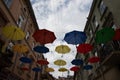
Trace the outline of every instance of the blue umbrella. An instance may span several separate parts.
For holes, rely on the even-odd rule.
[[[83,60],[79,59],[74,59],[74,61],[73,59],[71,63],[74,65],[82,65],[83,64]]]
[[[83,67],[85,70],[89,70],[93,68],[93,66],[91,65],[86,65]]]
[[[39,53],[45,53],[49,52],[49,49],[47,47],[43,46],[37,46],[33,48],[34,50],[35,51]]]
[[[21,57],[19,60],[24,63],[31,63],[33,61],[29,58],[25,57]]]
[[[80,44],[85,42],[87,37],[85,33],[80,31],[75,31],[75,30],[71,32],[65,34],[64,40],[69,44],[76,44],[74,45]]]
[[[40,72],[42,70],[40,68],[36,67],[32,69],[32,70],[36,72]]]

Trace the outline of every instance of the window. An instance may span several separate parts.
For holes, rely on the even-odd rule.
[[[18,26],[21,27],[24,20],[25,19],[21,16],[19,16],[19,18],[17,22]]]
[[[97,27],[99,26],[97,25],[99,25],[97,20],[95,16],[94,15],[93,22],[94,26]]]
[[[99,7],[100,11],[100,13],[103,14],[106,8],[106,6],[102,0]]]
[[[8,8],[11,6],[12,0],[3,0]]]

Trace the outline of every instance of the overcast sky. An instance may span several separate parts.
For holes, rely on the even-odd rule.
[[[67,65],[63,66],[68,69],[73,66],[70,62],[74,59],[76,54],[76,50],[75,46],[71,45],[69,45],[65,42],[62,41],[65,35],[65,33],[75,30],[82,31],[84,30],[85,24],[88,16],[89,10],[91,6],[92,0],[31,0],[32,4],[35,14],[38,24],[40,29],[46,29],[54,32],[57,38],[53,44],[49,44],[45,45],[50,49],[50,52],[46,54],[45,55],[45,56],[50,63],[50,64],[47,66],[52,67],[55,69],[55,72],[50,73],[55,77],[57,78],[59,76],[67,76],[67,72],[62,72],[64,73],[58,72],[58,70],[59,66],[54,65],[53,62],[58,59],[63,59],[67,61]],[[66,54],[61,58],[61,55],[56,52],[55,51],[55,47],[62,44],[65,44],[69,46],[71,49],[70,53]],[[73,73],[74,72],[70,71],[70,75],[73,75]],[[50,57],[52,58],[49,58]]]

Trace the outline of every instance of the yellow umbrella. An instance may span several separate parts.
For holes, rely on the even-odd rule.
[[[56,47],[55,51],[61,54],[64,54],[69,53],[71,49],[66,45],[60,45]]]
[[[45,71],[50,72],[54,72],[54,69],[49,67],[45,69],[47,70]]]
[[[20,53],[25,53],[29,50],[28,46],[27,46],[24,44],[17,44],[12,47],[13,51]]]
[[[58,71],[63,72],[68,71],[66,68],[59,68]]]
[[[55,61],[54,62],[55,65],[62,66],[66,65],[66,61],[62,60],[63,59],[59,59]]]
[[[25,35],[26,34],[22,31],[23,30],[15,26],[5,26],[4,28],[3,26],[2,32],[5,37],[11,40],[20,40],[24,39]]]

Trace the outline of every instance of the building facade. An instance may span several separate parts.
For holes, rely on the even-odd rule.
[[[32,36],[35,31],[35,30],[39,29],[37,24],[33,10],[31,4],[29,0],[0,0],[0,54],[1,52],[0,57],[1,57],[0,60],[2,64],[0,64],[0,80],[40,80],[44,80],[43,76],[45,76],[42,74],[46,74],[50,79],[48,80],[54,80],[54,78],[48,73],[44,71],[46,70],[44,69],[48,66],[42,66],[38,64],[36,64],[37,59],[44,59],[44,56],[33,51],[33,48],[38,45],[40,44],[38,43],[34,40]],[[7,39],[2,33],[2,29],[7,25],[13,25],[22,29],[25,34],[26,34],[24,40],[14,41]],[[16,45],[17,44],[25,44],[28,48],[29,49],[25,54],[19,53],[12,51],[12,46]],[[19,59],[24,56],[25,56],[31,59],[32,61],[32,63],[30,64],[21,63]],[[41,72],[35,72],[31,70],[35,67],[40,67],[43,71]],[[30,69],[27,71],[21,70],[21,67],[27,67]]]
[[[87,71],[82,69],[77,73],[75,73],[74,78],[76,80],[78,80],[82,78],[82,80],[119,80],[120,78],[119,73],[120,75],[120,40],[111,40],[105,43],[99,44],[98,44],[95,42],[96,32],[106,27],[110,27],[114,29],[114,30],[119,29],[120,29],[120,15],[118,15],[120,12],[119,10],[120,6],[119,4],[120,2],[119,0],[114,0],[116,1],[110,0],[93,0],[92,6],[91,7],[90,12],[87,18],[87,20],[84,31],[86,33],[87,37],[86,43],[93,45],[93,50],[89,52],[89,53],[85,55],[83,59],[86,64],[90,64],[88,61],[89,58],[93,56],[96,56],[100,58],[100,61],[96,63],[91,63],[92,67],[93,65],[93,69]],[[81,58],[81,56],[77,55],[78,58]],[[82,72],[82,73],[80,72],[81,70]],[[111,34],[110,32],[109,34]]]

